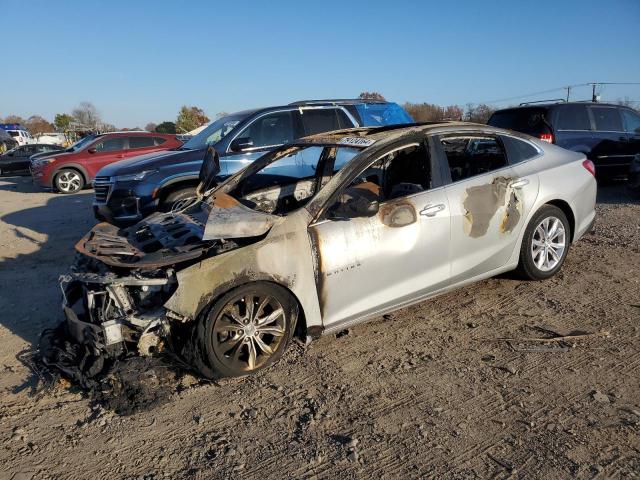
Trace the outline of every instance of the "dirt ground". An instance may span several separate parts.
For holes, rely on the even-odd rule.
[[[167,403],[125,417],[94,403],[62,382],[50,391],[36,391],[37,378],[23,362],[43,329],[62,319],[57,277],[72,262],[74,242],[94,223],[90,208],[92,191],[69,197],[36,191],[26,177],[0,178],[0,342],[0,478],[142,478],[454,478],[639,478],[640,470],[640,205],[615,184],[600,188],[596,230],[571,248],[564,268],[554,279],[535,283],[503,278],[489,280],[354,328],[338,336],[325,337],[306,348],[294,344],[279,364],[250,378],[201,385],[188,376],[172,387]],[[546,336],[541,327],[560,333],[608,331],[611,336],[572,343],[567,348],[520,340]]]

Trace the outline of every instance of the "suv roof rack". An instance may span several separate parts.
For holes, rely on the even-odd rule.
[[[550,99],[546,100],[543,100],[527,102],[520,103],[519,106],[526,106],[531,104],[550,103],[566,103],[566,99]]]
[[[349,104],[372,103],[388,103],[388,102],[380,100],[354,99],[317,99],[313,100],[301,100],[289,103],[289,106],[319,105],[326,104]]]

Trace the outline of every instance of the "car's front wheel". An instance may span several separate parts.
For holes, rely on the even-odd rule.
[[[297,303],[288,291],[275,284],[264,282],[256,282],[239,287],[222,296],[201,316],[196,327],[193,356],[198,370],[206,377],[211,378],[243,376],[265,368],[276,362],[283,354],[294,332],[298,314]]]
[[[566,257],[569,248],[571,235],[570,226],[566,216],[560,208],[552,205],[544,205],[532,218],[525,231],[521,249],[518,273],[526,279],[535,280],[541,280],[549,278],[559,271]]]
[[[64,194],[70,194],[78,192],[83,188],[85,184],[83,176],[78,171],[71,169],[61,169],[56,175],[54,179],[54,185],[57,191]]]

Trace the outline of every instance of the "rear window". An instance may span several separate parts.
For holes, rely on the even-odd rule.
[[[529,134],[534,136],[538,136],[542,133],[548,133],[548,128],[545,123],[546,109],[540,108],[524,108],[522,109],[517,109],[498,111],[493,114],[489,120],[488,124],[495,127],[513,130]]]
[[[539,151],[533,145],[528,142],[508,136],[502,136],[501,138],[506,149],[509,163],[513,165],[532,158],[538,155]]]
[[[143,136],[137,137],[129,137],[129,148],[131,149],[142,148],[146,148],[154,146],[154,141],[153,137]]]
[[[156,146],[158,146],[164,144],[167,140],[167,139],[160,137],[154,137],[154,141]]]
[[[591,126],[587,109],[585,105],[566,105],[558,108],[558,118],[556,128],[558,130],[590,130]]]
[[[609,107],[590,107],[595,121],[595,128],[599,131],[614,131],[619,132],[623,131],[622,122],[617,108]]]

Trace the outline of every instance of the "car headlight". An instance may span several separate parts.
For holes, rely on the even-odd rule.
[[[52,159],[36,159],[31,161],[31,164],[36,167],[41,167],[49,164],[55,162],[55,158],[50,158]]]
[[[157,172],[157,170],[148,170],[130,174],[122,175],[113,177],[115,181],[121,182],[132,181],[139,181],[151,174]]]

